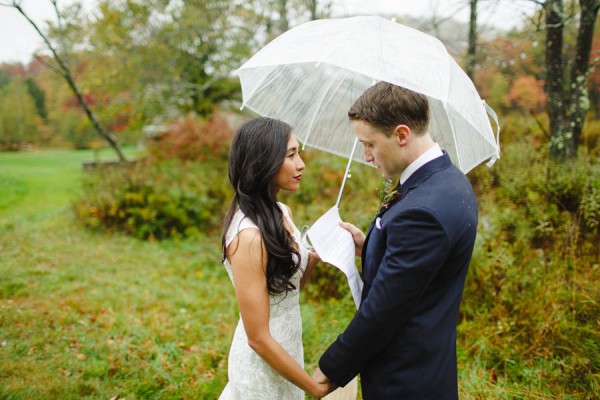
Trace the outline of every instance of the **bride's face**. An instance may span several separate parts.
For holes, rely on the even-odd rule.
[[[294,135],[290,135],[285,159],[279,170],[275,179],[275,189],[277,193],[281,189],[288,191],[295,191],[299,189],[303,171],[305,167],[305,165],[300,155],[300,149],[299,144]]]

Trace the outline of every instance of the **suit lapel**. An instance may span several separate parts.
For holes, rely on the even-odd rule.
[[[371,234],[378,218],[382,218],[384,214],[399,203],[412,190],[417,187],[438,171],[448,168],[452,165],[451,161],[446,151],[443,151],[443,156],[437,158],[425,164],[411,175],[401,187],[399,183],[397,188],[400,192],[399,198],[392,203],[386,208],[377,213],[370,226],[366,236],[362,251],[361,258],[364,269],[366,252]]]

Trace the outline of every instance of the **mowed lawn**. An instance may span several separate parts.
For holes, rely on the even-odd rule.
[[[78,225],[71,210],[71,204],[78,194],[83,161],[99,157],[90,151],[46,150],[21,153],[0,153],[0,399],[216,399],[226,382],[227,353],[238,316],[233,290],[220,259],[220,238],[214,235],[186,241],[147,242],[115,233],[95,232]],[[349,297],[342,301],[330,300],[321,304],[303,303],[304,337],[307,370],[312,371],[324,346],[336,337],[352,316],[353,306]],[[107,150],[99,158],[110,158],[112,154]]]

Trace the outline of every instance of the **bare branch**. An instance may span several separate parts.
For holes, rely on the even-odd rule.
[[[63,60],[59,55],[47,36],[22,8],[20,2],[14,0],[10,6],[18,11],[29,23],[35,30],[42,39],[58,64],[58,66],[51,66],[52,70],[58,72],[65,80],[73,93],[76,97],[81,107],[88,118],[99,135],[108,142],[110,146],[114,149],[121,161],[127,161],[116,138],[112,133],[108,131],[103,127],[85,101],[73,78],[70,70]],[[56,0],[51,0],[51,1],[56,8]]]
[[[34,55],[34,58],[43,65],[52,70],[56,73],[60,75],[62,75],[62,72],[59,67],[51,63],[50,63],[42,57],[38,55]]]
[[[546,138],[549,140],[551,139],[551,136],[547,130],[540,121],[532,110],[529,110],[529,112],[530,116],[534,119],[540,129]]]

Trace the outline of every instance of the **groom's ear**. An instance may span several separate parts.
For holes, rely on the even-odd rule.
[[[400,124],[402,125],[398,125],[394,128],[393,135],[397,142],[400,146],[405,146],[407,145],[410,138],[411,133],[410,128],[406,125]]]

